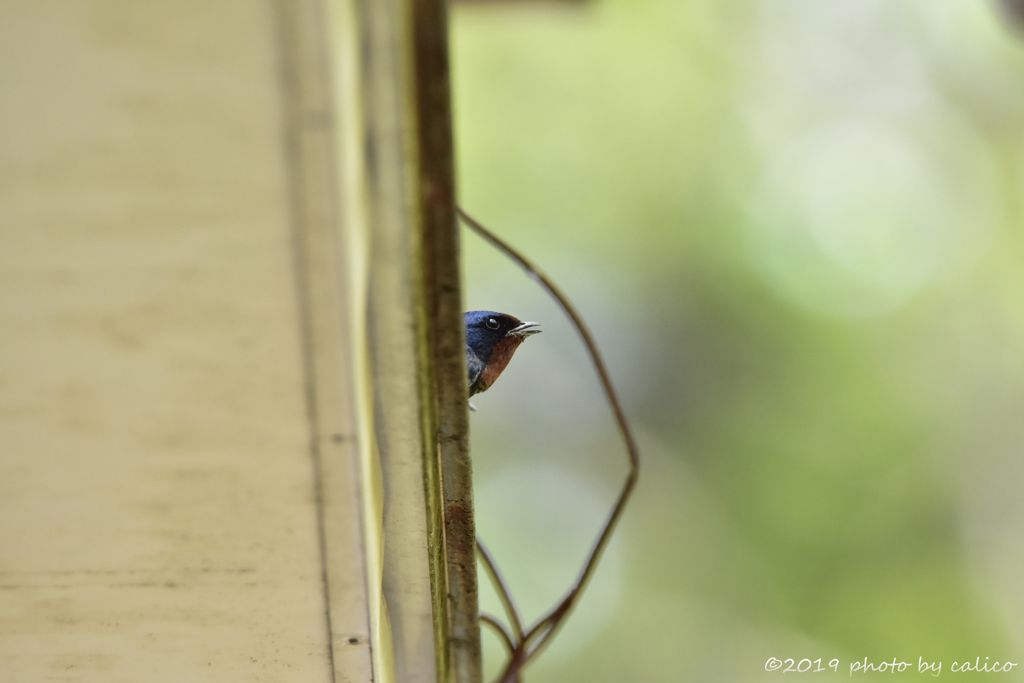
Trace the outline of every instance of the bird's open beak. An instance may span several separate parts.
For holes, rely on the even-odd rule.
[[[523,322],[518,325],[507,332],[505,336],[513,336],[524,337],[541,332],[543,330],[537,329],[533,329],[539,327],[540,323],[534,322]]]

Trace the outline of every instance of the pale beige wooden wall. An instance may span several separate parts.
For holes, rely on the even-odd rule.
[[[282,116],[278,30],[273,3],[245,0],[120,2],[0,2],[0,681],[327,681],[331,675],[296,280]]]

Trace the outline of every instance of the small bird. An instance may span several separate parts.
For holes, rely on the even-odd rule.
[[[464,323],[466,331],[466,357],[470,396],[487,390],[496,380],[508,364],[517,348],[528,336],[541,332],[536,322],[523,322],[510,315],[489,311],[469,311],[464,314]]]

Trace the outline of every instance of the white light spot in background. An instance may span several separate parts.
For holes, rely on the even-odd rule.
[[[875,118],[851,118],[813,128],[772,161],[752,197],[750,220],[751,256],[759,268],[785,296],[814,310],[842,316],[880,315],[901,305],[938,274],[966,262],[986,240],[999,216],[998,177],[984,143],[970,128],[950,116],[929,115],[900,126]]]
[[[897,309],[927,285],[966,266],[985,244],[1001,218],[1003,199],[999,176],[985,141],[944,99],[937,67],[946,52],[955,48],[949,37],[961,34],[960,22],[991,33],[991,23],[976,21],[979,3],[962,1],[895,3],[878,0],[764,0],[749,57],[752,78],[741,97],[753,148],[766,167],[750,198],[749,242],[753,262],[782,295],[808,308],[837,316],[871,316]],[[987,41],[970,49],[993,58],[999,41]],[[980,83],[984,69],[961,73],[963,86]]]

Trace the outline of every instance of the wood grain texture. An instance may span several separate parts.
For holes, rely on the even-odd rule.
[[[13,681],[180,680],[331,681],[299,309],[295,283],[274,6],[270,2],[94,2],[25,2],[0,5],[0,243],[0,648],[0,679]]]

